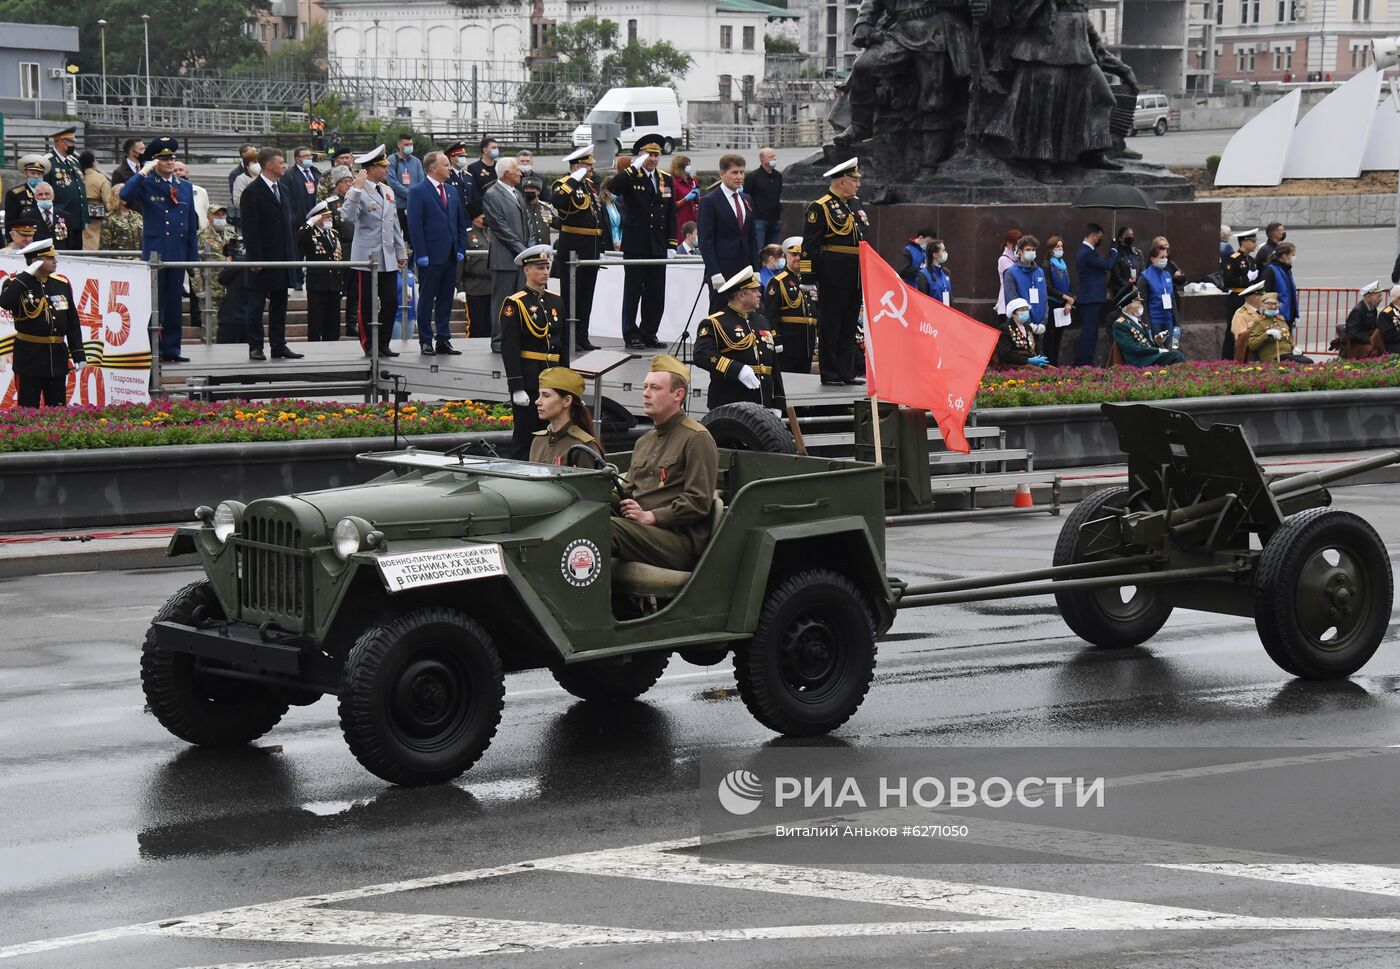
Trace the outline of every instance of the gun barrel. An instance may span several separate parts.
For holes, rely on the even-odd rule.
[[[1392,450],[1364,459],[1321,471],[1299,474],[1271,482],[1268,487],[1276,497],[1282,497],[1304,491],[1322,487],[1330,483],[1368,471],[1388,466],[1400,462],[1400,451]]]

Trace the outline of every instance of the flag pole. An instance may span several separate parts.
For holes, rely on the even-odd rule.
[[[874,465],[883,466],[883,455],[881,430],[878,409],[878,398],[874,393],[869,398],[871,410],[874,448]]]

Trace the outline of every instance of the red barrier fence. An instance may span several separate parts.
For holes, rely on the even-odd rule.
[[[1358,290],[1351,288],[1300,288],[1298,292],[1300,307],[1299,316],[1294,325],[1295,339],[1303,348],[1303,353],[1316,357],[1336,354],[1327,347],[1335,339],[1337,326],[1345,322],[1347,315],[1360,298]]]

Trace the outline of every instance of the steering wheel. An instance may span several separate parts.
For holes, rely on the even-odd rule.
[[[595,469],[609,471],[613,486],[620,498],[626,498],[627,496],[621,485],[621,473],[618,467],[608,462],[593,449],[582,443],[570,445],[566,453],[566,458],[577,450],[593,461]]]

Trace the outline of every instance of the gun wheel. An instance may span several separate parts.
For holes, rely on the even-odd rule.
[[[587,701],[623,702],[635,699],[648,691],[659,679],[669,662],[670,652],[658,651],[605,658],[552,669],[552,675],[560,686],[575,697]]]
[[[1158,590],[1149,586],[1113,586],[1100,589],[1057,592],[1055,597],[1061,616],[1074,633],[1094,647],[1103,648],[1128,648],[1146,642],[1160,630],[1172,613],[1172,606],[1164,600]],[[1065,520],[1056,543],[1053,559],[1054,566],[1075,564],[1092,560],[1082,555],[1079,548],[1079,530],[1085,523],[1107,516],[1127,501],[1127,489],[1104,489],[1092,494],[1078,504]]]
[[[1256,567],[1254,593],[1255,620],[1262,644],[1272,660],[1285,671],[1305,679],[1333,679],[1349,676],[1367,663],[1386,634],[1392,606],[1393,578],[1385,545],[1368,522],[1352,513],[1325,508],[1309,510],[1288,518],[1266,543]]]
[[[141,683],[152,715],[173,735],[192,744],[207,747],[233,747],[250,743],[270,731],[288,711],[288,704],[270,687],[216,675],[209,662],[187,653],[171,652],[157,647],[153,634],[148,633],[141,656]],[[221,619],[224,613],[208,581],[197,581],[176,592],[156,614],[155,621],[170,621],[190,625],[202,619]]]
[[[406,786],[447,782],[470,768],[488,748],[500,721],[504,695],[504,678],[499,656],[485,629],[463,614],[446,608],[424,608],[410,612],[364,630],[346,660],[338,710],[342,731],[350,750],[365,768],[386,781]]]
[[[790,576],[770,593],[762,609],[752,640],[736,649],[734,660],[738,689],[747,708],[761,724],[788,736],[810,736],[828,733],[845,723],[858,709],[868,691],[876,664],[876,643],[874,625],[867,602],[858,588],[843,574],[817,568]]]

